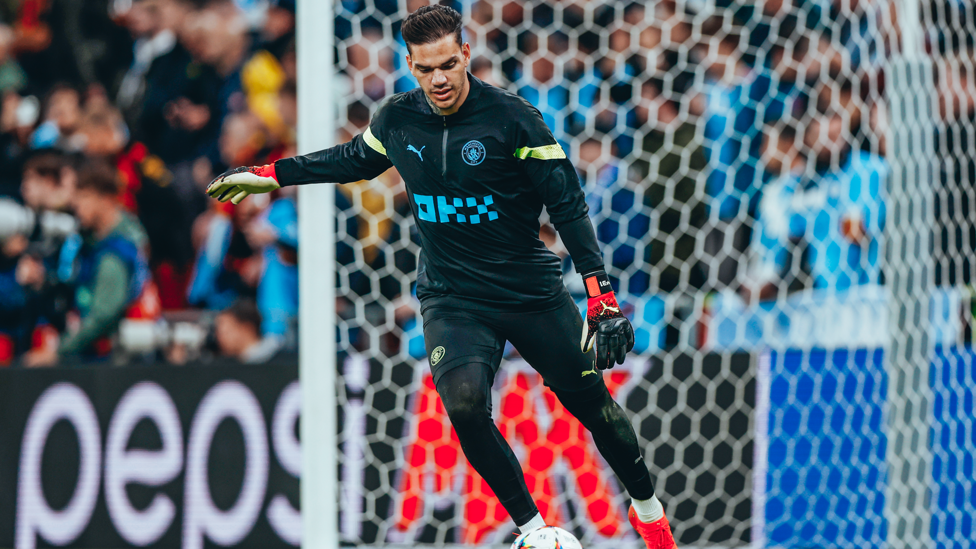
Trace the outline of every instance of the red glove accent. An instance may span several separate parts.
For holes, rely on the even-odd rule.
[[[581,348],[585,353],[592,347],[592,343],[601,322],[615,318],[624,318],[606,273],[600,272],[585,276],[584,281],[588,297],[586,325],[584,329],[583,338],[581,342]]]
[[[277,179],[274,162],[268,165],[247,167],[246,170],[251,172],[260,177],[268,177],[273,178],[277,183]]]

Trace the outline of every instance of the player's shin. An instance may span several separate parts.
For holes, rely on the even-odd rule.
[[[561,403],[592,435],[598,450],[620,479],[630,496],[635,499],[646,500],[654,497],[654,488],[640,449],[636,433],[625,411],[614,401],[606,387],[602,383],[584,395],[555,391]]]
[[[474,363],[455,368],[445,373],[435,384],[446,411],[458,437],[463,453],[477,473],[482,477],[518,526],[531,526],[539,512],[527,488],[522,470],[514,453],[491,419],[489,403],[491,374],[488,365]]]

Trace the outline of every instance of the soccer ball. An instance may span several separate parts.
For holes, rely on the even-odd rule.
[[[571,534],[567,531],[557,527],[548,526],[520,535],[512,544],[511,549],[582,549],[580,542]]]

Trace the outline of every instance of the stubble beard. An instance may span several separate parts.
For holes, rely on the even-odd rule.
[[[437,107],[429,95],[425,91],[424,96],[434,115],[443,115],[443,109]]]

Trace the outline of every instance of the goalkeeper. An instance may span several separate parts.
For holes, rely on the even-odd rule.
[[[208,188],[210,196],[238,203],[250,194],[268,192],[283,186],[323,182],[342,183],[374,178],[394,166],[405,181],[422,243],[416,288],[424,321],[424,336],[434,381],[467,459],[492,489],[523,533],[544,526],[514,453],[492,421],[490,388],[500,363],[505,342],[510,341],[528,363],[539,372],[563,405],[592,433],[598,449],[631,495],[630,521],[650,549],[674,549],[675,544],[628,417],[607,391],[600,371],[622,362],[634,343],[633,327],[621,312],[609,283],[577,174],[537,110],[521,98],[484,83],[466,72],[471,56],[469,44],[461,42],[461,15],[450,7],[424,6],[403,20],[402,35],[408,47],[407,63],[421,88],[387,98],[364,132],[343,145],[259,167],[238,168],[217,178]],[[559,261],[538,238],[543,204],[582,276],[588,296],[588,311],[584,322],[562,281]]]

